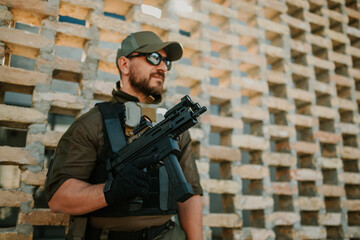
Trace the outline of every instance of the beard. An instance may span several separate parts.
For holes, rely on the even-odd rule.
[[[150,79],[153,77],[159,77],[163,79],[164,82],[165,78],[165,74],[163,72],[159,71],[150,74],[149,77],[144,77],[136,75],[134,70],[131,67],[130,71],[129,80],[130,84],[136,91],[140,92],[146,96],[152,95],[153,96],[162,94],[163,90],[163,85],[159,86],[150,86]]]

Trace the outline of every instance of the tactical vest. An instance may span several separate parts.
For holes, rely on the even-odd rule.
[[[88,214],[89,216],[104,217],[118,217],[133,216],[156,215],[160,215],[175,214],[177,209],[177,203],[174,198],[171,190],[168,176],[164,166],[157,169],[153,169],[148,173],[151,175],[150,192],[148,196],[142,199],[132,200],[125,204],[114,207],[109,206],[98,210]],[[108,173],[106,169],[106,161],[111,161],[117,151],[126,145],[127,139],[126,135],[124,134],[125,116],[125,108],[123,103],[118,103],[105,102],[96,104],[100,111],[103,118],[103,125],[104,143],[103,148],[96,162],[96,164],[89,180],[89,183],[93,184],[104,183],[108,178]]]

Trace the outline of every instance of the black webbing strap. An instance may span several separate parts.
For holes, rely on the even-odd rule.
[[[123,129],[121,125],[121,120],[123,120],[125,111],[124,104],[120,103],[113,104],[110,102],[104,102],[100,103],[95,104],[99,109],[102,115],[104,122],[104,126],[108,135],[111,147],[113,152],[116,153],[122,148],[126,145],[126,140],[125,135]]]

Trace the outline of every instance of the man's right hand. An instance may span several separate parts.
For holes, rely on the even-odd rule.
[[[121,204],[128,201],[128,200],[137,196],[143,197],[147,195],[149,191],[150,183],[151,178],[149,173],[145,172],[143,169],[147,166],[156,165],[158,159],[145,157],[138,159],[135,163],[124,166],[118,173],[112,181],[105,184],[104,191],[105,199],[108,205],[111,206]]]

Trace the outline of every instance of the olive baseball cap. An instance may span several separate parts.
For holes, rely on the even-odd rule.
[[[116,65],[118,65],[118,59],[122,56],[126,57],[130,55],[130,54],[134,52],[145,53],[150,53],[158,51],[163,49],[167,52],[167,57],[170,61],[174,61],[180,59],[183,53],[183,49],[182,45],[178,42],[174,41],[163,42],[156,34],[150,31],[142,31],[138,32],[132,33],[123,40],[120,47],[117,52]]]

